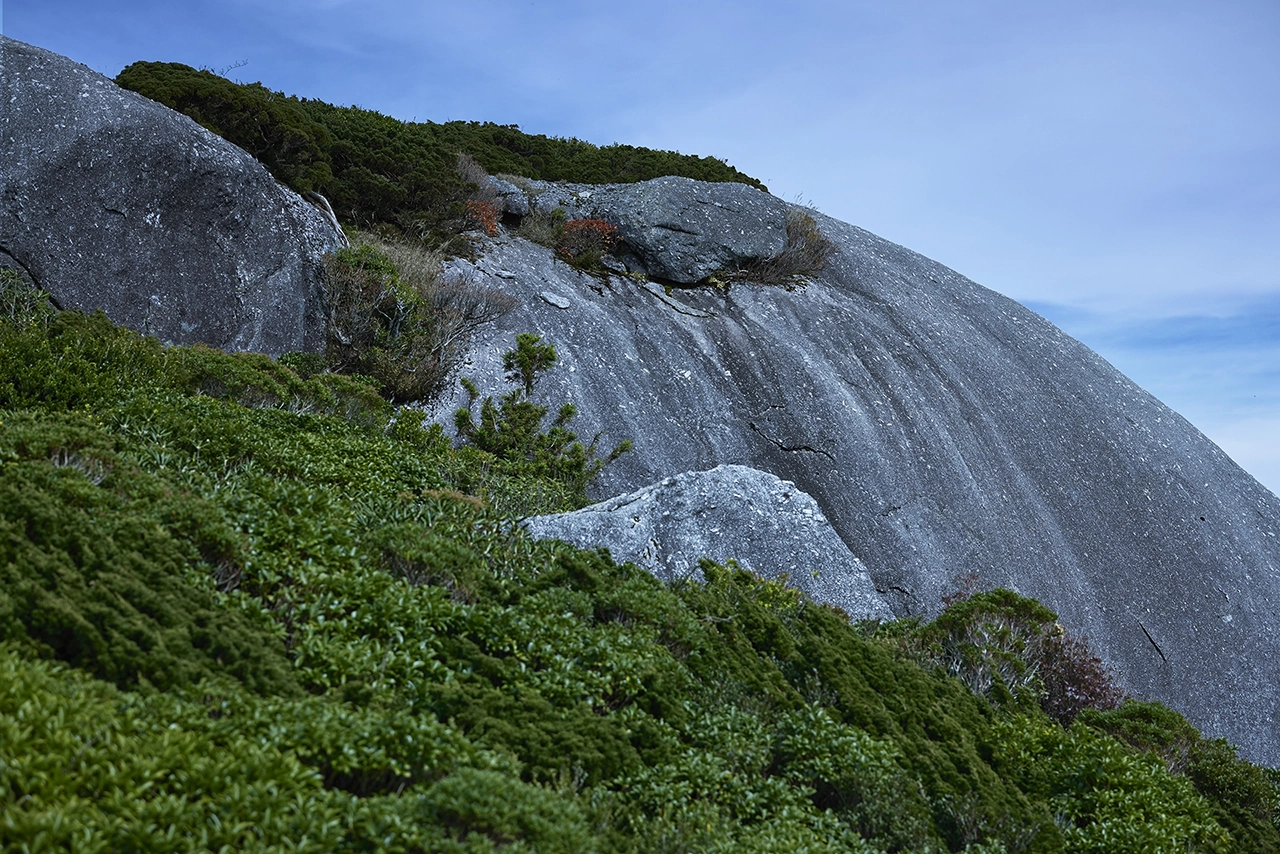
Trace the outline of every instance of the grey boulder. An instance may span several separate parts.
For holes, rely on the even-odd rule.
[[[535,193],[530,201],[532,212],[546,215],[559,208],[568,219],[594,217],[611,223],[650,276],[677,284],[695,284],[722,270],[735,270],[752,261],[774,258],[785,249],[787,203],[746,184],[701,182],[686,178],[669,176],[627,185],[594,185],[529,182]]]
[[[511,182],[491,176],[488,180],[488,187],[500,202],[503,212],[522,217],[528,215],[531,211],[529,200],[524,191]]]
[[[278,183],[254,158],[175,111],[116,86],[112,81],[62,56],[0,36],[0,103],[4,104],[0,142],[0,248],[63,308],[101,309],[114,321],[173,343],[203,343],[225,349],[276,353],[324,348],[326,320],[321,255],[339,245],[339,236],[320,211]]]
[[[617,226],[620,235],[644,262],[649,275],[681,284],[694,284],[721,270],[735,269],[753,260],[777,257],[786,245],[786,203],[746,184],[701,182],[681,177],[663,177],[623,187],[603,195],[596,206],[600,216]]]
[[[743,568],[773,580],[787,576],[790,585],[817,601],[838,606],[855,619],[869,618],[892,619],[892,612],[873,584],[865,568],[833,530],[815,501],[793,484],[744,465],[721,465],[709,471],[682,473],[636,491],[576,511],[527,519],[524,526],[537,538],[557,538],[585,548],[607,547],[616,561],[634,563],[666,581],[700,576],[699,562],[704,556],[722,564],[733,559]]]

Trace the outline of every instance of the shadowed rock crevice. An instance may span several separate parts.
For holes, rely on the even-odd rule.
[[[747,422],[747,426],[758,435],[775,446],[780,450],[787,453],[809,453],[821,455],[835,463],[835,457],[827,451],[805,444],[791,445],[784,444],[781,440],[769,435],[758,425],[754,422]]]

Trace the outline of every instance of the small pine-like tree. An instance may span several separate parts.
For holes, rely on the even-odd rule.
[[[532,400],[538,376],[552,367],[557,359],[554,347],[533,333],[519,333],[516,340],[516,348],[504,354],[503,363],[508,379],[520,385],[496,400],[487,396],[482,403],[477,421],[473,407],[480,395],[476,384],[466,377],[460,381],[468,394],[467,404],[455,412],[455,425],[460,440],[505,461],[519,464],[523,475],[550,478],[565,484],[574,495],[579,506],[587,505],[586,488],[603,468],[631,449],[631,442],[623,440],[603,457],[598,455],[599,433],[585,447],[568,425],[578,413],[572,402],[563,404],[549,424],[543,425],[550,409]]]

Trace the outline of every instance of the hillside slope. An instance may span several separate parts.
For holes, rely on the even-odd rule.
[[[1234,740],[1256,761],[1280,763],[1276,726],[1280,641],[1280,502],[1193,427],[1088,349],[1034,313],[930,260],[846,223],[818,217],[836,251],[819,275],[797,290],[737,283],[727,290],[671,288],[617,275],[605,279],[576,270],[542,247],[508,235],[488,242],[479,261],[457,265],[521,298],[522,306],[476,340],[466,371],[496,390],[502,375],[499,354],[514,330],[535,330],[555,342],[567,369],[550,381],[579,407],[582,434],[633,439],[636,448],[603,475],[597,497],[627,492],[677,472],[742,463],[793,481],[814,498],[900,615],[936,613],[944,596],[961,589],[1007,586],[1045,602],[1090,639],[1135,694],[1168,702],[1209,732]],[[436,412],[446,416],[456,401],[445,401]]]

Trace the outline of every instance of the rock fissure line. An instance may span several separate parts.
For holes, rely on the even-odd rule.
[[[807,445],[803,445],[789,446],[763,432],[754,422],[748,422],[748,427],[763,438],[782,450],[789,453],[800,452],[807,452],[821,455],[825,457],[830,461],[835,462],[835,457],[830,453],[824,450]]]
[[[642,286],[641,290],[655,297],[678,313],[683,315],[702,319],[716,317],[714,313],[698,309],[692,309],[675,302],[664,294],[660,294],[646,286]]]
[[[690,235],[695,237],[700,236],[699,232],[690,230],[678,225],[663,223],[659,223],[656,227],[660,229],[677,233],[682,234]]]
[[[1144,634],[1162,660],[1166,664],[1168,660],[1160,647],[1142,622],[1139,619],[1138,624]]]

